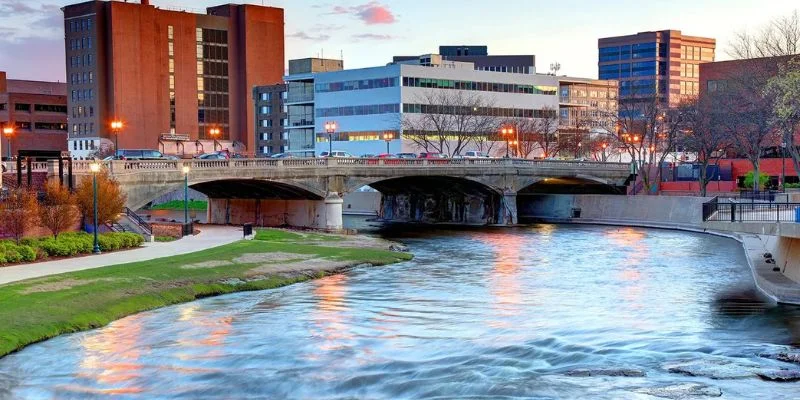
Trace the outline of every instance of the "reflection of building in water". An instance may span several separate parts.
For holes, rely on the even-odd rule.
[[[493,319],[489,319],[489,325],[494,328],[508,328],[513,326],[514,322],[509,318],[520,314],[524,302],[521,285],[522,277],[521,259],[523,248],[523,239],[518,235],[483,233],[475,235],[476,239],[489,245],[491,251],[495,254],[488,282],[489,287],[492,297]]]
[[[314,294],[317,298],[317,303],[312,315],[312,320],[317,328],[310,333],[320,340],[320,350],[327,351],[342,349],[348,346],[347,341],[354,336],[349,330],[350,326],[347,314],[348,307],[346,303],[347,285],[348,276],[340,274],[317,280],[315,284]]]
[[[81,371],[77,375],[83,379],[96,382],[99,388],[79,387],[70,388],[71,391],[88,393],[93,392],[116,395],[140,393],[144,389],[137,385],[143,368],[140,359],[141,316],[135,315],[115,322],[102,329],[87,335],[81,343],[84,351],[84,357],[80,363]]]
[[[223,355],[223,348],[225,344],[225,339],[230,335],[232,330],[233,316],[227,315],[221,316],[205,315],[197,310],[201,309],[196,305],[189,305],[182,308],[179,321],[189,323],[191,328],[182,331],[182,335],[176,339],[177,343],[184,348],[199,348],[208,349],[203,357],[219,357]],[[178,353],[178,358],[186,360],[195,356],[189,356],[184,353]]]

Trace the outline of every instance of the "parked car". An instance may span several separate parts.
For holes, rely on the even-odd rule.
[[[207,153],[198,155],[194,157],[195,159],[204,160],[227,160],[228,156],[224,153],[220,152],[214,152],[210,153]]]
[[[377,156],[377,158],[400,158],[396,156],[396,155],[388,153],[382,153]]]
[[[418,157],[417,154],[413,153],[399,153],[395,156],[397,156],[397,158],[405,159],[416,158]]]
[[[374,154],[363,154],[359,157],[362,158],[376,158],[376,155]]]
[[[320,157],[327,158],[325,157],[340,158],[351,158],[355,157],[351,154],[347,152],[343,151],[337,151],[335,150],[329,155],[328,151],[320,153]]]
[[[435,152],[424,152],[419,154],[418,158],[429,159],[442,159],[447,158],[447,156],[443,154]]]
[[[272,158],[314,158],[316,153],[312,150],[294,150],[292,151],[288,151],[270,156]]]
[[[164,155],[160,152],[156,150],[140,149],[121,149],[116,151],[115,156],[114,154],[113,159],[120,160],[161,160],[165,159]]]
[[[464,153],[464,158],[489,158],[489,155],[484,152],[480,151],[468,151]]]

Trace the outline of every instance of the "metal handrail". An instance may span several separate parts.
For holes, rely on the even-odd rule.
[[[124,211],[126,215],[134,222],[145,230],[147,234],[152,234],[152,226],[140,216],[128,207],[125,207]]]

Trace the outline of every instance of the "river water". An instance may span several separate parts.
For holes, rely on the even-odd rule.
[[[731,240],[689,233],[628,228],[540,225],[526,228],[387,233],[408,245],[416,257],[412,262],[377,268],[367,268],[275,290],[234,294],[138,314],[94,331],[58,337],[0,359],[0,398],[289,398],[312,399],[369,398],[567,398],[650,399],[652,394],[676,398],[688,391],[700,398],[722,394],[723,398],[800,399],[800,383],[763,382],[754,373],[800,367],[759,357],[761,353],[784,351],[800,343],[800,313],[795,308],[767,306],[755,299],[752,280],[739,244]]]

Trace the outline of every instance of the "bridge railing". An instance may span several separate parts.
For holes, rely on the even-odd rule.
[[[555,169],[564,168],[593,170],[628,171],[629,167],[628,163],[609,163],[586,161],[538,160],[493,158],[455,159],[401,159],[379,158],[298,158],[280,159],[257,158],[253,159],[205,160],[144,160],[106,161],[101,163],[113,173],[133,172],[143,170],[172,171],[180,172],[185,165],[194,170],[235,169],[263,169],[335,167],[340,166],[374,168],[407,168],[456,166],[469,167],[526,167],[546,169]],[[73,161],[73,171],[77,174],[88,174],[92,160]]]

